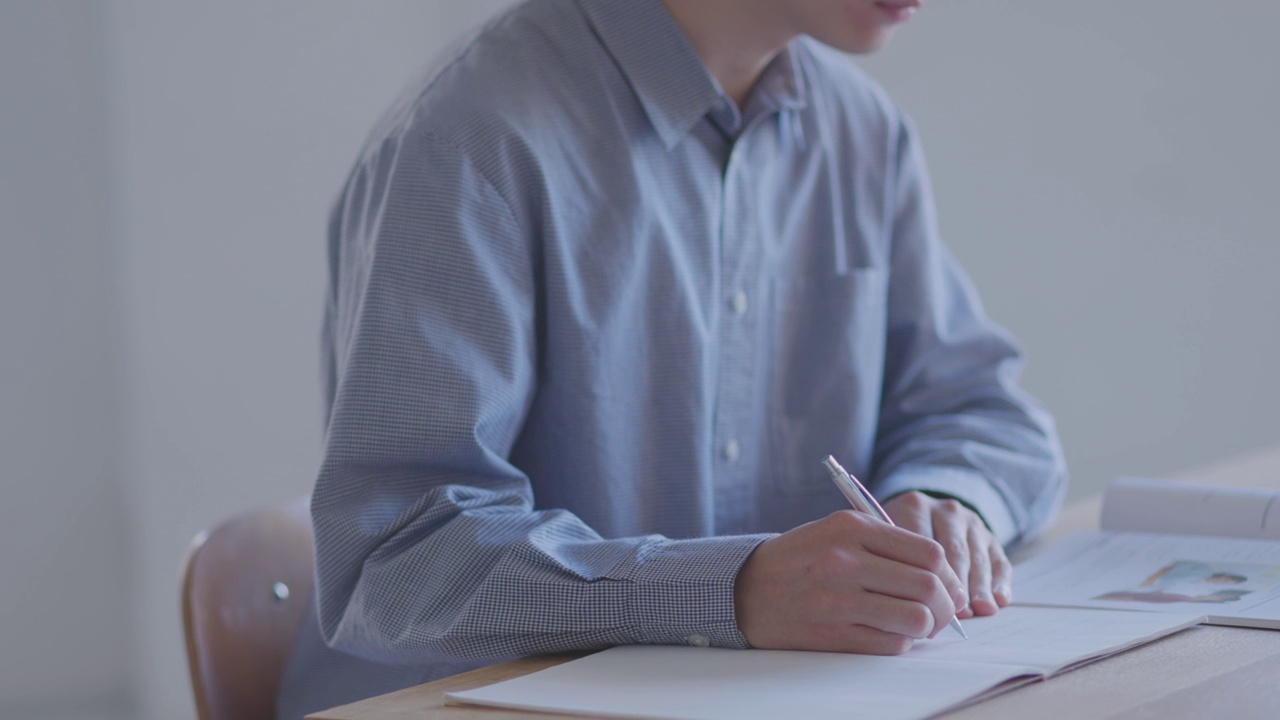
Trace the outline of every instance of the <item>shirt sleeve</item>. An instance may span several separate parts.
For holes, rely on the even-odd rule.
[[[734,618],[733,584],[741,564],[765,535],[676,540],[658,536],[605,539],[569,511],[536,508],[530,479],[507,460],[536,391],[537,333],[536,247],[508,204],[461,151],[425,133],[408,130],[370,151],[351,177],[330,222],[331,287],[325,325],[330,409],[324,456],[313,496],[319,621],[325,641],[339,649],[383,663],[425,663],[442,657],[495,658],[633,643],[690,644],[747,647]],[[554,482],[589,483],[594,478],[557,478]]]
[[[977,510],[999,541],[1007,545],[1029,539],[1049,524],[1061,502],[1066,483],[1065,464],[1051,416],[1016,384],[1022,367],[1021,351],[1010,335],[987,317],[967,276],[939,238],[925,163],[912,127],[904,118],[898,136],[891,247],[886,366],[876,452],[874,488],[884,498],[914,489],[953,497]]]

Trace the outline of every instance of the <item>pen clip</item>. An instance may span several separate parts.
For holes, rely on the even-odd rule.
[[[873,507],[878,517],[894,525],[890,517],[877,500],[870,492],[855,476],[848,475],[856,488],[870,506]]]
[[[844,469],[833,456],[829,455],[822,461],[839,489],[846,498],[857,510],[874,516],[893,525],[891,519],[871,493],[851,474]]]

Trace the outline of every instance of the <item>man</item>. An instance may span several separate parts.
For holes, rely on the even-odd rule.
[[[1011,340],[985,317],[965,276],[939,241],[922,157],[912,127],[876,86],[835,51],[872,52],[917,8],[914,0],[533,0],[496,19],[450,55],[375,131],[334,210],[330,230],[331,285],[325,335],[329,411],[325,455],[313,498],[317,553],[318,625],[330,651],[307,621],[281,695],[282,717],[514,656],[635,642],[897,653],[959,618],[994,613],[1011,599],[1010,569],[1002,548],[1043,528],[1060,500],[1066,476],[1050,418],[1014,385],[1020,358]],[[899,529],[849,510],[820,463],[832,453],[884,500]]]

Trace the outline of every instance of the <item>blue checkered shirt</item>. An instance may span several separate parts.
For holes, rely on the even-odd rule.
[[[908,120],[848,59],[805,38],[794,42],[771,63],[741,110],[723,93],[658,0],[534,0],[502,15],[455,49],[376,128],[336,204],[329,231],[330,283],[324,341],[329,412],[324,457],[314,493],[319,625],[332,647],[380,663],[416,666],[634,643],[689,643],[745,647],[734,618],[733,583],[739,567],[761,540],[847,506],[819,462],[830,452],[883,497],[914,489],[953,495],[977,510],[1006,544],[1044,527],[1060,500],[1066,473],[1049,416],[1015,385],[1021,358],[1009,336],[986,317],[969,282],[940,241],[920,148]]]

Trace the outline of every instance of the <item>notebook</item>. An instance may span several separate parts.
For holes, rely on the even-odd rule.
[[[875,720],[916,720],[965,705],[1179,631],[1203,621],[1203,615],[1138,613],[1112,610],[1011,607],[994,616],[965,619],[967,641],[948,631],[931,640],[919,641],[906,655],[890,657],[832,653],[702,648],[675,646],[620,646],[488,687],[447,694],[449,702],[603,717],[685,720],[774,720],[785,717]]]

